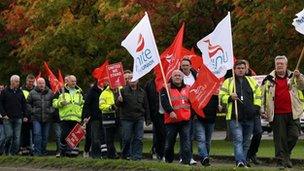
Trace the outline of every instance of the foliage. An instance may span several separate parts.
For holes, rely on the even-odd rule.
[[[46,60],[55,71],[59,68],[66,74],[74,74],[80,78],[81,86],[86,85],[92,80],[90,72],[108,58],[112,63],[122,61],[125,69],[132,69],[133,63],[131,56],[121,47],[120,43],[142,17],[146,10],[149,14],[158,47],[160,53],[169,45],[183,22],[187,23],[184,41],[184,45],[189,48],[195,47],[198,40],[210,33],[221,19],[226,15],[228,11],[232,11],[234,50],[236,57],[248,59],[258,73],[266,73],[272,69],[274,55],[285,54],[291,59],[290,66],[294,66],[302,47],[303,36],[296,32],[291,24],[295,14],[300,11],[304,4],[302,0],[273,0],[269,1],[261,0],[206,0],[202,1],[196,0],[175,0],[171,1],[159,0],[150,1],[146,0],[133,0],[129,1],[123,0],[86,0],[82,1],[72,0],[11,0],[0,3],[1,16],[0,21],[0,58],[2,62],[0,66],[1,72],[0,81],[8,80],[10,74],[15,73],[25,75],[32,72],[36,74],[42,69],[42,62]]]

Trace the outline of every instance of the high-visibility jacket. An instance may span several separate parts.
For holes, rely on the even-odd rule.
[[[54,99],[53,100],[53,107],[58,108],[59,112],[59,116],[61,121],[75,121],[80,122],[81,120],[82,113],[82,109],[84,102],[82,94],[82,90],[79,88],[78,88],[75,90],[77,91],[72,94],[69,90],[65,89],[65,92],[61,93],[58,98]],[[68,104],[64,106],[60,103],[64,101],[68,102],[66,103]]]
[[[292,111],[293,119],[297,119],[301,117],[304,111],[304,97],[302,91],[300,91],[304,89],[304,79],[302,75],[301,74],[300,79],[297,80],[295,77],[292,81],[289,77],[291,77],[292,72],[287,70],[287,74],[288,78],[287,78],[290,88],[289,92],[291,100]],[[274,110],[275,106],[274,102],[275,96],[275,90],[276,86],[274,82],[275,80],[276,74],[275,76],[275,71],[273,71],[269,74],[268,79],[265,79],[265,83],[262,87],[263,96],[262,94],[263,99],[262,112],[265,112],[267,116],[267,121],[272,122],[274,117]]]
[[[190,86],[186,86],[180,91],[179,91],[176,89],[174,89],[170,88],[169,91],[171,99],[172,106],[174,111],[177,116],[177,119],[171,119],[169,113],[165,113],[164,116],[164,120],[165,124],[173,123],[190,120],[191,114],[191,108],[190,104],[189,97]]]
[[[109,86],[103,91],[102,92],[99,98],[99,107],[102,112],[102,113],[106,113],[113,112],[112,107],[114,104],[115,106],[115,99],[113,91],[111,90]]]
[[[229,102],[228,100],[230,96],[231,93],[233,93],[233,77],[226,79],[223,83],[219,93],[220,99],[222,103],[222,104],[226,105],[227,110],[226,119],[227,120],[231,120],[232,111],[233,101]],[[252,90],[253,94],[253,105],[255,105],[261,107],[262,101],[261,90],[255,79],[251,77],[247,76],[245,76],[246,80],[248,81],[249,85]]]

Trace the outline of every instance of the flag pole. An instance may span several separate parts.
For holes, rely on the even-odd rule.
[[[164,72],[162,64],[158,50],[157,46],[156,45],[156,41],[155,44],[154,44],[158,58],[161,71],[163,80],[165,85],[165,87],[168,97],[169,102],[172,107],[172,104],[170,94],[168,87],[168,86]],[[151,34],[153,37],[155,41],[154,35],[152,31],[152,26],[151,28]],[[145,11],[145,15],[147,15],[149,19],[149,17],[147,11],[146,13]],[[149,20],[150,22],[150,19]]]
[[[237,100],[234,100],[235,110],[236,123],[236,127],[238,127],[238,113]],[[235,76],[234,67],[232,68],[233,80],[233,93],[236,93],[236,83]]]
[[[299,58],[295,69],[297,70],[299,67],[301,61],[304,55],[304,46],[301,52],[300,58]]]

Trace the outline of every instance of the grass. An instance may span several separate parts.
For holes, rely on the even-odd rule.
[[[211,146],[211,155],[218,155],[233,156],[233,143],[222,140],[213,140]],[[274,157],[275,153],[273,140],[262,140],[259,150],[257,155],[260,157]],[[304,154],[303,156],[304,150],[304,141],[300,139],[294,149],[291,157],[293,158],[300,159],[304,159]],[[150,153],[152,142],[150,139],[144,139],[144,143],[143,152],[146,153]],[[56,148],[55,143],[52,143],[48,144],[48,150],[55,150]],[[197,154],[197,144],[198,143],[194,142],[193,147],[194,154]],[[175,146],[175,153],[179,153],[179,143],[177,142]],[[80,149],[84,150],[83,149],[84,143],[82,142],[80,145]],[[116,143],[117,150],[120,151],[120,147],[118,143]]]
[[[75,169],[78,170],[88,169],[93,170],[235,170],[233,162],[229,162],[224,160],[216,160],[212,163],[212,167],[205,168],[201,166],[189,166],[178,164],[176,160],[175,163],[170,164],[156,161],[147,160],[137,161],[115,160],[99,160],[87,158],[83,158],[80,156],[76,158],[55,158],[54,156],[42,157],[32,157],[16,156],[12,157],[0,156],[0,167],[15,167],[29,168],[29,170],[33,168],[69,170]],[[233,150],[232,143],[222,140],[214,140],[212,142],[211,155],[216,155],[233,156]],[[263,140],[260,147],[259,151],[258,156],[263,157],[274,157],[274,146],[272,140]],[[304,142],[300,140],[294,150],[292,157],[294,158],[303,159]],[[249,170],[276,170],[273,164],[268,164],[270,165],[250,168]],[[151,139],[144,139],[144,147],[143,149],[144,153],[149,153],[152,143]],[[56,148],[55,143],[50,143],[48,146],[48,150],[55,150]],[[178,153],[179,149],[179,143],[176,142],[175,153]],[[194,143],[194,154],[198,153],[197,152],[197,145],[198,144]],[[80,148],[83,149],[84,144],[83,142],[80,144]],[[293,169],[301,170],[300,165]],[[120,149],[118,144],[116,144],[118,150]]]

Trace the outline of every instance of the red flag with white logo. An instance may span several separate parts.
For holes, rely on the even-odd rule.
[[[207,104],[212,96],[217,90],[220,84],[220,80],[204,65],[203,64],[200,68],[197,79],[196,79],[195,83],[191,86],[190,90],[189,97],[191,104],[192,107],[199,116],[204,117],[205,117],[205,115],[203,111],[203,109]]]
[[[60,89],[58,89],[59,85],[58,87],[59,82],[58,80],[51,70],[46,62],[44,62],[44,67],[47,73],[48,79],[50,83],[51,90],[55,93]]]

